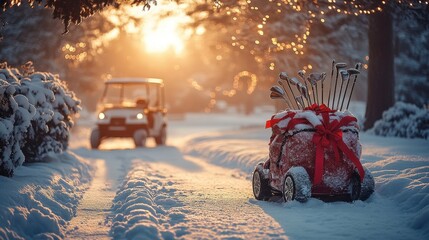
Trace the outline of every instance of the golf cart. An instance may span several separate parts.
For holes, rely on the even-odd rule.
[[[269,144],[269,155],[266,161],[258,164],[253,172],[252,185],[254,195],[257,200],[269,200],[274,195],[282,196],[285,202],[295,200],[304,202],[311,197],[329,200],[342,200],[351,201],[368,199],[374,191],[375,183],[371,172],[360,163],[361,145],[359,141],[359,128],[358,121],[348,109],[355,82],[361,65],[357,63],[355,68],[339,71],[347,67],[346,63],[337,63],[333,61],[327,99],[324,90],[324,83],[327,73],[310,73],[307,78],[303,70],[297,71],[301,81],[283,72],[279,75],[278,85],[271,87],[270,99],[282,99],[287,105],[287,109],[275,114],[266,122],[266,128],[272,128],[272,133]],[[348,87],[352,76],[354,82],[348,95]],[[334,81],[334,69],[338,70]],[[341,82],[336,81],[341,74]],[[345,81],[346,83],[344,92],[342,91]],[[336,95],[337,84],[339,91]]]
[[[145,147],[147,138],[153,136],[157,145],[165,145],[167,134],[166,111],[164,97],[164,85],[163,80],[152,78],[114,78],[105,82],[105,87],[103,95],[99,104],[97,127],[92,130],[90,138],[91,148],[97,149],[104,139],[112,137],[132,137],[136,147]]]

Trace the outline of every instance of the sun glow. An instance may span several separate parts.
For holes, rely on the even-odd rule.
[[[172,50],[176,54],[181,54],[184,50],[186,41],[189,39],[192,33],[187,25],[192,19],[184,13],[187,11],[180,11],[188,6],[184,3],[178,4],[177,2],[173,1],[162,0],[162,4],[156,6],[147,11],[141,12],[141,8],[133,7],[130,12],[131,13],[142,17],[141,34],[142,43],[146,51],[150,53],[160,53]]]
[[[143,40],[145,47],[146,51],[153,53],[157,53],[164,52],[172,48],[176,54],[180,54],[184,48],[184,37],[182,33],[177,30],[180,29],[180,16],[170,16],[170,17],[158,20],[147,22],[146,23],[143,30]]]

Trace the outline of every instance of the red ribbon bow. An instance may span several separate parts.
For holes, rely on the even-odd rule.
[[[316,126],[316,131],[314,135],[312,141],[316,144],[316,149],[315,170],[313,184],[317,184],[321,183],[323,175],[324,169],[324,149],[332,146],[334,151],[335,160],[338,161],[340,160],[340,156],[339,151],[341,150],[345,156],[353,162],[357,169],[360,176],[362,182],[365,175],[364,170],[358,158],[353,152],[344,142],[342,138],[342,131],[340,127],[347,125],[351,122],[356,120],[354,117],[348,116],[343,117],[340,121],[336,120],[329,122],[329,113],[326,112],[322,114],[323,120],[321,125]]]

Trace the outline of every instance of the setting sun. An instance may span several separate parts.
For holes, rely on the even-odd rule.
[[[180,16],[173,16],[166,18],[159,21],[154,21],[146,22],[143,31],[143,40],[146,51],[154,53],[164,52],[169,49],[173,49],[176,54],[180,54],[184,48],[184,42],[183,37],[178,30],[180,27]]]

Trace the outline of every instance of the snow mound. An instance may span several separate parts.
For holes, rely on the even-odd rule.
[[[139,161],[135,161],[123,184],[118,191],[114,199],[112,209],[112,225],[110,234],[115,239],[174,239],[180,237],[185,234],[182,229],[175,229],[174,225],[184,221],[186,215],[181,211],[182,203],[174,197],[176,191],[172,186],[173,184],[168,178],[153,170],[147,165]]]
[[[429,176],[429,156],[409,155],[405,155],[393,152],[391,156],[387,156],[383,159],[366,165],[372,172],[375,178],[376,184],[376,190],[380,195],[394,200],[400,207],[404,211],[413,215],[409,222],[409,226],[414,229],[422,229],[425,234],[429,236]]]
[[[49,163],[35,163],[27,164],[16,170],[14,179],[0,176],[1,195],[0,193],[0,239],[60,239],[64,238],[66,229],[66,223],[74,216],[77,209],[78,203],[91,178],[88,166],[82,159],[71,153],[66,152],[54,156]]]
[[[253,171],[257,163],[266,161],[268,157],[268,140],[270,136],[271,130],[267,131],[266,138],[256,139],[252,139],[240,138],[240,134],[246,133],[246,135],[251,134],[254,130],[243,130],[241,131],[233,131],[229,133],[207,136],[199,136],[192,139],[187,142],[182,149],[185,154],[206,158],[212,163],[230,168],[237,168],[250,175]]]

